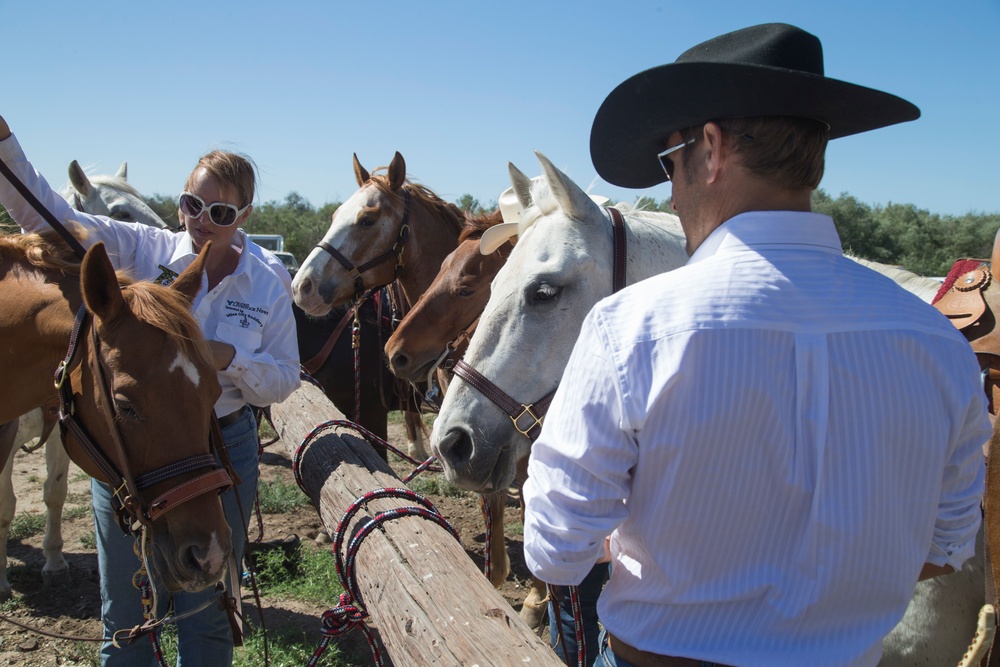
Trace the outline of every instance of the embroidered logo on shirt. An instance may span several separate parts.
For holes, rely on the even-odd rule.
[[[166,267],[161,264],[157,266],[162,272],[152,281],[166,287],[169,287],[179,275],[179,274]]]
[[[263,323],[261,317],[266,318],[270,312],[266,308],[245,303],[227,298],[225,308],[226,311],[225,316],[230,322],[234,322],[240,327],[245,329],[250,328],[251,322],[255,322],[259,328],[263,328]]]

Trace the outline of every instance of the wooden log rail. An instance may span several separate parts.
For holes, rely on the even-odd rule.
[[[355,576],[362,600],[353,602],[368,612],[394,665],[421,665],[472,666],[527,665],[559,667],[563,664],[545,642],[535,635],[472,562],[460,543],[444,527],[418,516],[407,516],[383,523],[362,541],[356,557]],[[405,486],[387,464],[376,455],[366,441],[351,430],[326,430],[310,440],[300,459],[300,480],[331,536],[354,500],[376,489]],[[314,427],[329,420],[346,419],[316,386],[305,384],[283,403],[272,406],[271,413],[276,431],[291,457]],[[373,500],[353,517],[346,537],[352,537],[379,512],[414,504],[399,497]]]

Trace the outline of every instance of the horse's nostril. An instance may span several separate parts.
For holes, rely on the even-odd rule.
[[[391,359],[391,367],[397,370],[405,369],[409,364],[409,360],[407,356],[403,354],[394,354]]]
[[[474,449],[472,440],[466,432],[462,430],[454,430],[451,434],[446,454],[448,460],[452,465],[457,466],[468,463],[472,458]]]

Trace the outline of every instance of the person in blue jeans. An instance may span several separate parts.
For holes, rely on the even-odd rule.
[[[578,587],[578,594],[584,634],[584,667],[591,667],[596,664],[600,646],[600,630],[597,609],[597,601],[610,575],[610,563],[602,562],[595,565]],[[550,637],[550,645],[567,666],[576,667],[579,663],[578,649],[576,633],[576,621],[570,596],[565,588],[560,600],[550,599],[548,605]]]
[[[133,549],[136,539],[123,533],[111,505],[112,492],[109,486],[93,479],[91,485],[101,587],[102,611],[107,637],[119,631],[126,631],[144,622],[142,605],[138,604],[132,577],[140,565]],[[249,406],[241,410],[236,420],[221,429],[233,468],[242,483],[223,494],[222,500],[227,522],[232,528],[232,546],[237,556],[245,555],[246,537],[245,527],[253,509],[254,494],[249,491],[257,486],[259,470],[257,424]],[[216,602],[193,616],[177,622],[178,636],[184,638],[184,656],[197,656],[197,664],[226,665],[232,663],[233,643],[227,612]],[[123,665],[154,665],[153,643],[144,635],[129,645],[122,641],[117,649],[110,643],[103,643],[101,653],[102,664]],[[173,595],[173,612],[179,616],[219,595],[214,586],[198,593],[183,593]],[[161,588],[157,595],[158,607],[155,611],[157,619],[165,616],[170,595]],[[181,662],[187,666],[191,661],[186,659]]]
[[[246,528],[257,487],[258,444],[251,406],[266,406],[283,401],[300,385],[300,369],[289,274],[280,259],[248,240],[242,228],[251,213],[257,178],[255,167],[248,157],[219,149],[201,156],[178,197],[178,215],[183,231],[176,232],[74,211],[31,165],[4,119],[0,116],[0,159],[26,188],[57,218],[80,233],[83,247],[103,242],[116,269],[129,272],[134,278],[169,285],[211,241],[200,290],[191,308],[203,331],[222,392],[214,407],[240,485],[222,496],[238,568],[244,555]],[[102,665],[109,667],[155,664],[151,641],[144,637],[130,645],[113,646],[113,633],[142,623],[143,603],[132,577],[140,567],[135,538],[123,534],[111,510],[109,487],[94,483],[92,489],[102,596],[102,617],[105,626]],[[230,665],[233,657],[233,636],[226,613],[218,603],[178,622],[178,663],[186,667]],[[24,232],[47,230],[48,224],[11,182],[0,177],[0,201]],[[171,604],[177,614],[196,609],[216,592],[211,589],[197,593],[162,591],[157,597],[159,618]]]

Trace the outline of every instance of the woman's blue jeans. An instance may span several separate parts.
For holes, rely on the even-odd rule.
[[[100,577],[105,641],[101,650],[101,662],[104,667],[147,667],[157,664],[149,636],[140,637],[130,646],[114,647],[109,640],[116,631],[129,629],[144,622],[142,604],[139,593],[132,583],[133,576],[141,565],[134,551],[135,538],[122,533],[111,505],[111,489],[105,484],[92,480],[92,498]],[[238,488],[227,491],[222,497],[226,518],[232,532],[232,544],[240,565],[245,552],[247,523],[250,519],[258,481],[258,448],[257,427],[252,410],[246,407],[237,421],[221,429],[233,467],[241,482]],[[177,622],[178,655],[177,664],[186,667],[217,667],[233,664],[233,639],[227,615],[220,605],[214,604],[191,617]],[[177,592],[172,595],[175,613],[180,614],[219,594],[211,587],[198,593]],[[166,612],[169,595],[162,587],[158,592],[158,618]]]

